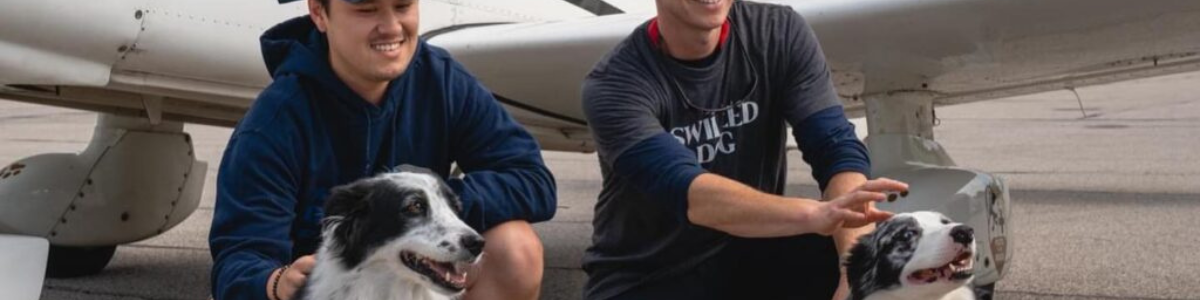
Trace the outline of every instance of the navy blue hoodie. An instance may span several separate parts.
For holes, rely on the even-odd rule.
[[[263,91],[236,128],[228,144],[219,170],[215,211],[209,240],[213,260],[212,283],[215,299],[265,299],[266,282],[272,270],[315,251],[318,244],[323,205],[330,188],[408,164],[424,167],[446,176],[454,162],[466,173],[464,177],[448,179],[448,184],[460,195],[464,205],[461,216],[467,224],[482,232],[495,225],[509,220],[543,221],[552,218],[556,207],[556,181],[545,167],[536,141],[502,109],[490,93],[443,50],[420,41],[413,58],[404,74],[390,83],[378,107],[364,100],[336,77],[329,63],[327,41],[306,15],[284,22],[267,31],[261,38],[263,55],[274,82]]]

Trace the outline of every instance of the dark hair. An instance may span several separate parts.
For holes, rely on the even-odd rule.
[[[329,9],[330,0],[317,0],[325,11],[327,15],[329,13],[330,7]]]

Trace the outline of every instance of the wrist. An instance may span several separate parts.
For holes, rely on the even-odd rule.
[[[797,199],[788,199],[793,201],[785,201],[792,203],[796,207],[791,211],[795,211],[792,215],[795,219],[792,221],[805,233],[816,233],[818,227],[815,222],[818,217],[819,210],[822,203],[814,200],[799,198]]]
[[[856,188],[864,184],[868,180],[866,176],[861,173],[855,172],[842,172],[835,175],[831,178],[830,182],[823,192],[823,200],[828,201],[852,191]]]
[[[273,280],[269,282],[271,282],[268,299],[273,300],[283,300],[279,295],[279,284],[283,279],[284,275],[286,271],[290,265],[284,265],[271,273]]]

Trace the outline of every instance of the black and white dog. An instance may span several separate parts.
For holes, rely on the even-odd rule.
[[[402,166],[399,172],[387,173],[334,188],[326,204],[326,216],[323,222],[322,243],[316,255],[317,262],[306,284],[303,299],[319,300],[368,299],[374,300],[393,299],[449,299],[459,296],[465,287],[470,266],[479,260],[484,244],[483,238],[459,219],[455,213],[461,210],[459,199],[440,179],[427,170]]]
[[[973,277],[973,261],[976,248],[972,227],[956,223],[939,213],[925,211],[910,213],[898,214],[889,220],[879,223],[873,233],[863,236],[851,251],[845,265],[851,293],[849,300],[929,300],[933,299],[950,300],[976,300],[975,294],[969,284]]]

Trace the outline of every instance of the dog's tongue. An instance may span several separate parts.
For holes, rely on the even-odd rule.
[[[453,265],[453,272],[450,273],[451,276],[447,276],[447,280],[457,285],[463,286],[467,283],[468,274],[479,266],[475,263],[465,262],[454,262]]]
[[[469,273],[463,272],[454,272],[446,271],[444,274],[444,279],[448,282],[456,286],[460,287],[465,286],[467,279],[467,274]]]
[[[959,275],[954,272],[949,265],[943,267],[934,269],[924,269],[916,272],[909,276],[915,281],[927,283],[932,283],[942,278],[951,279]]]
[[[912,275],[911,276],[918,281],[927,281],[936,279],[939,275],[935,270],[931,269],[925,269],[917,272]]]

